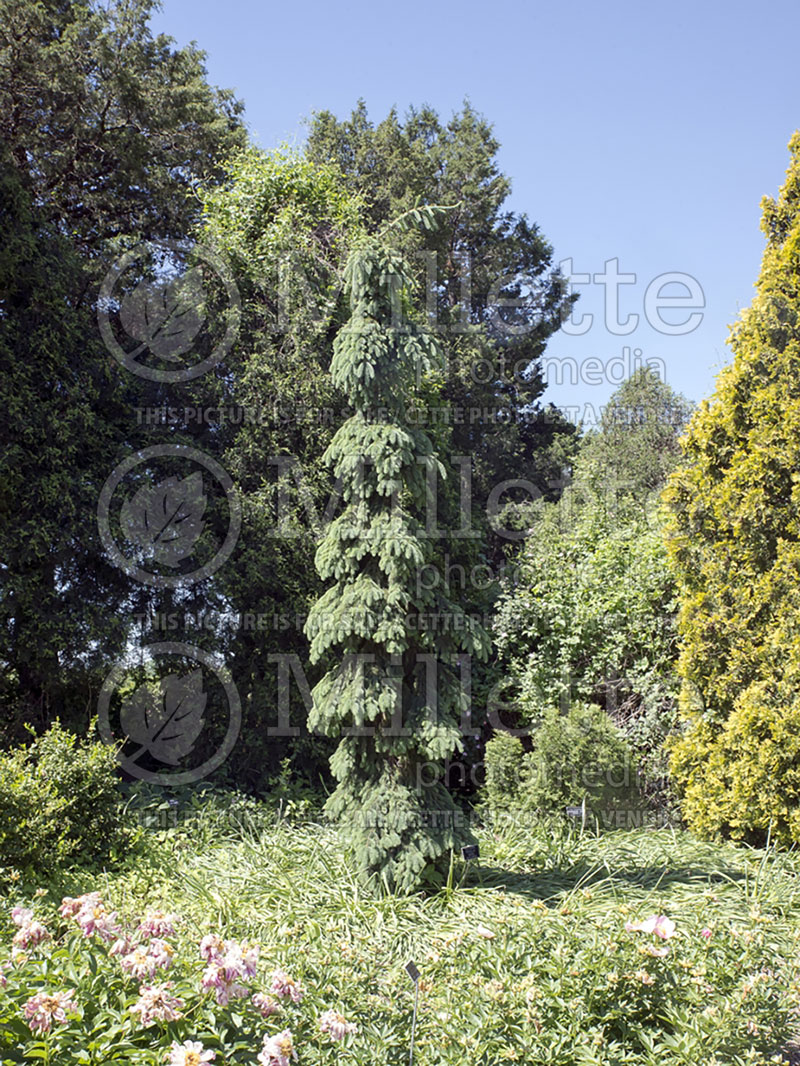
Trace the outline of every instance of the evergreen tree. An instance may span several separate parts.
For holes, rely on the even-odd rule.
[[[327,803],[327,812],[351,829],[362,874],[379,876],[390,890],[409,891],[434,876],[449,851],[467,838],[453,802],[441,780],[442,762],[459,747],[459,719],[467,704],[454,659],[457,652],[485,657],[488,643],[485,632],[444,596],[441,589],[421,590],[416,576],[434,553],[424,525],[428,472],[436,468],[441,478],[445,472],[425,431],[407,424],[405,414],[414,392],[415,377],[431,368],[438,355],[432,336],[410,322],[408,270],[399,255],[370,242],[352,252],[345,270],[352,314],[335,339],[331,372],[332,382],[346,394],[355,414],[337,431],[325,455],[341,485],[344,510],[330,525],[315,558],[321,578],[335,582],[313,606],[306,625],[313,662],[336,650],[337,660],[314,689],[310,728],[341,738],[330,767],[339,784]]]
[[[552,248],[534,222],[506,207],[512,184],[496,163],[500,146],[489,123],[467,103],[445,123],[431,107],[411,108],[402,122],[394,109],[377,125],[372,124],[362,100],[347,120],[339,121],[327,110],[313,117],[306,151],[312,160],[336,163],[348,185],[366,201],[366,223],[373,231],[418,204],[458,205],[434,229],[410,231],[401,239],[410,266],[428,287],[427,302],[436,314],[438,337],[447,362],[442,402],[455,412],[465,412],[452,422],[452,452],[471,457],[476,523],[494,486],[512,476],[528,478],[547,500],[559,497],[564,466],[575,452],[575,427],[560,416],[557,409],[540,404],[545,385],[538,362],[551,335],[559,329],[577,296],[568,294],[566,280],[554,266]],[[503,561],[503,546],[490,536],[490,551],[494,564]],[[425,275],[435,265],[435,279]]]
[[[93,0],[0,0],[0,138],[19,173],[24,175],[44,220],[60,224],[86,258],[94,259],[110,239],[123,235],[131,239],[186,238],[190,220],[199,214],[199,205],[190,194],[198,179],[208,182],[220,176],[220,157],[247,139],[239,116],[243,108],[230,91],[217,90],[207,83],[203,53],[193,45],[176,50],[167,35],[152,35],[148,22],[157,0],[113,0],[105,5]]]
[[[680,437],[690,418],[693,406],[685,397],[677,393],[650,368],[643,367],[634,372],[612,395],[603,410],[599,430],[586,436],[582,442],[575,468],[575,480],[587,486],[592,484],[596,492],[619,493],[645,504],[649,496],[660,493],[669,474],[675,469],[680,457]]]
[[[100,280],[124,248],[145,239],[188,238],[200,212],[200,202],[188,194],[200,179],[210,184],[221,177],[218,159],[246,140],[236,100],[207,84],[202,53],[192,46],[177,50],[169,38],[149,32],[150,0],[114,0],[107,4],[77,0],[0,0],[0,404],[5,414],[0,431],[0,687],[10,736],[27,720],[41,726],[59,716],[71,725],[86,725],[109,661],[125,647],[133,615],[143,609],[142,592],[110,564],[97,536],[96,515],[100,488],[117,463],[154,438],[152,428],[136,425],[136,407],[197,404],[199,383],[168,390],[119,369],[101,341],[94,304]]]
[[[791,163],[777,201],[764,199],[762,225],[767,241],[753,304],[733,327],[730,342],[734,362],[720,373],[714,396],[697,410],[684,442],[684,462],[668,485],[667,496],[673,512],[670,549],[680,594],[682,702],[686,731],[673,750],[671,765],[687,822],[695,831],[758,840],[771,829],[773,839],[800,841],[800,436],[800,132],[790,142]]]
[[[470,523],[474,537],[454,536],[445,549],[452,574],[502,573],[518,541],[497,530],[516,529],[516,507],[530,503],[530,492],[524,487],[508,486],[501,496],[502,514],[495,522],[493,490],[510,479],[525,479],[546,501],[558,499],[577,446],[577,428],[542,399],[545,387],[540,361],[549,338],[560,328],[575,299],[554,262],[552,248],[534,220],[509,208],[511,181],[498,164],[499,143],[489,122],[467,102],[448,119],[429,107],[410,108],[404,117],[393,109],[381,122],[372,122],[363,101],[342,121],[326,110],[313,115],[306,151],[313,161],[336,164],[349,188],[365,201],[365,226],[375,234],[391,219],[419,205],[453,205],[435,228],[410,230],[398,238],[419,289],[425,289],[427,310],[435,313],[436,336],[445,360],[437,415],[448,420],[444,442],[432,418],[426,425],[451,476],[440,492],[441,527],[456,529],[467,523],[455,514],[460,508],[459,476],[469,477]],[[471,681],[476,723],[483,734],[466,741],[465,766],[479,763],[487,730],[485,711],[503,675],[495,657],[475,667]],[[460,583],[460,599],[467,611],[489,615],[500,590],[500,580],[481,582],[465,577]]]
[[[333,166],[312,163],[299,152],[264,152],[250,147],[229,160],[226,184],[201,191],[205,221],[200,240],[213,246],[232,267],[240,294],[242,315],[240,341],[225,359],[231,378],[225,402],[261,415],[240,425],[220,427],[221,463],[233,476],[242,495],[243,521],[234,559],[215,576],[213,584],[232,613],[254,612],[271,622],[267,627],[236,628],[225,643],[225,657],[241,689],[244,743],[236,746],[228,762],[239,785],[263,791],[278,774],[283,757],[291,756],[293,772],[316,783],[330,762],[331,742],[307,733],[307,708],[297,682],[276,691],[276,656],[294,655],[305,665],[309,647],[303,631],[305,613],[324,588],[313,566],[317,537],[308,509],[323,523],[335,484],[321,458],[343,418],[345,399],[332,383],[329,371],[335,334],[347,318],[346,301],[341,298],[340,285],[350,246],[361,229],[359,201],[346,189]],[[287,723],[289,736],[278,736],[278,721]],[[264,565],[265,544],[269,552],[269,566]],[[309,672],[312,687],[319,674]],[[282,712],[275,704],[286,699]]]

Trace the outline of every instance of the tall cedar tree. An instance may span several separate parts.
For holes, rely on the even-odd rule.
[[[685,439],[683,464],[668,485],[667,497],[674,513],[669,546],[680,591],[681,672],[684,681],[682,704],[686,732],[673,750],[671,766],[688,824],[698,832],[758,840],[771,830],[773,839],[800,842],[800,474],[800,132],[790,142],[791,163],[777,201],[764,199],[762,225],[767,241],[754,300],[732,329],[733,363],[720,374],[713,397],[698,409]]]
[[[330,766],[339,784],[327,803],[327,812],[350,829],[363,875],[377,875],[390,890],[406,892],[436,878],[450,850],[469,838],[441,778],[443,761],[459,748],[459,721],[467,706],[457,667],[457,653],[485,657],[489,646],[486,633],[438,590],[420,589],[416,576],[432,557],[433,541],[425,536],[426,474],[435,468],[441,478],[445,472],[425,431],[406,423],[405,413],[418,376],[431,368],[439,356],[432,334],[409,323],[408,293],[411,281],[402,257],[375,244],[365,244],[350,254],[345,274],[352,311],[350,321],[337,333],[331,370],[332,382],[345,393],[355,413],[337,432],[324,456],[340,483],[345,508],[329,527],[315,558],[321,579],[335,582],[312,607],[306,626],[314,662],[336,649],[337,662],[314,688],[309,727],[341,739]]]
[[[73,725],[86,725],[99,681],[127,642],[132,616],[151,600],[107,560],[97,533],[96,512],[101,486],[119,461],[154,439],[154,428],[137,426],[136,407],[198,404],[198,382],[169,390],[120,370],[101,342],[94,306],[100,280],[122,250],[142,240],[189,237],[201,206],[189,193],[200,179],[209,184],[221,178],[218,159],[245,141],[237,101],[207,84],[202,53],[192,46],[176,50],[171,39],[148,30],[153,0],[113,0],[108,5],[70,0],[0,0],[0,320],[0,406],[6,414],[0,432],[0,692],[6,712],[3,731],[18,737],[24,720],[42,727],[56,716]]]

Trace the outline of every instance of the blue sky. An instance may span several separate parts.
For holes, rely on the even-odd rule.
[[[194,39],[207,52],[210,79],[243,97],[252,137],[264,148],[304,140],[303,118],[325,108],[344,118],[362,96],[374,120],[382,119],[390,107],[429,104],[447,118],[466,98],[493,123],[501,146],[500,165],[513,181],[512,207],[537,222],[554,247],[556,260],[572,259],[572,274],[590,275],[574,317],[586,316],[577,335],[558,334],[548,345],[550,386],[545,397],[589,420],[636,358],[655,360],[672,386],[696,401],[712,392],[716,370],[729,360],[728,327],[751,299],[764,243],[759,227],[761,196],[776,194],[788,163],[787,141],[800,123],[800,5],[794,0],[647,3],[622,0],[560,4],[534,2],[498,7],[469,2],[451,6],[407,0],[402,4],[258,3],[253,0],[165,0],[152,25],[184,44]],[[618,273],[636,277],[619,284],[618,316],[603,313],[615,260]],[[656,310],[658,295],[684,297],[693,307]],[[665,334],[657,316],[669,324],[687,323],[682,332]],[[659,277],[678,273],[695,280],[668,283]]]

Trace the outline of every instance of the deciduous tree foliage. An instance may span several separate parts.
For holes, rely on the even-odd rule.
[[[390,890],[409,891],[418,886],[465,837],[452,800],[441,781],[442,762],[459,748],[459,723],[466,705],[454,653],[486,656],[488,641],[485,632],[439,590],[420,589],[416,575],[433,558],[433,542],[425,532],[426,473],[436,466],[441,477],[445,472],[425,431],[407,423],[407,405],[415,389],[415,377],[430,369],[438,356],[432,335],[410,322],[407,292],[411,280],[400,257],[375,243],[358,246],[348,260],[346,280],[353,313],[337,335],[331,367],[332,382],[345,393],[356,413],[337,431],[325,455],[340,483],[345,508],[329,527],[315,557],[320,577],[333,583],[313,606],[306,626],[314,662],[336,649],[336,662],[314,688],[310,726],[340,740],[330,766],[339,783],[327,804],[328,812],[351,828],[363,873],[380,877]]]
[[[667,472],[677,461],[677,442],[691,406],[651,371],[643,368],[622,384],[606,406],[599,430],[583,439],[572,481],[557,504],[544,504],[534,519],[497,616],[496,639],[511,679],[517,682],[522,719],[535,724],[553,706],[565,712],[574,700],[596,703],[624,730],[651,779],[664,773],[662,742],[674,719],[676,687],[673,664],[677,656],[675,586],[668,569],[658,495]]]
[[[669,545],[680,594],[682,706],[687,731],[672,752],[671,768],[689,826],[706,834],[723,832],[737,838],[760,838],[770,829],[774,839],[800,841],[800,473],[800,133],[790,141],[791,162],[778,198],[763,200],[762,228],[767,241],[753,303],[734,326],[729,340],[734,358],[718,379],[714,395],[695,413],[684,443],[684,461],[669,483],[666,497],[673,513]]]
[[[255,422],[226,431],[224,463],[236,475],[244,494],[244,523],[235,567],[226,567],[217,580],[235,610],[255,611],[280,621],[266,630],[237,633],[229,647],[244,683],[245,721],[253,721],[255,741],[248,748],[246,778],[253,781],[277,769],[276,753],[285,754],[287,741],[264,733],[263,722],[275,726],[275,656],[292,651],[304,665],[308,648],[295,623],[319,592],[318,577],[310,565],[335,480],[319,460],[337,428],[349,416],[349,399],[328,375],[334,336],[348,314],[341,293],[346,255],[359,234],[383,226],[391,211],[410,212],[416,200],[448,206],[467,190],[470,206],[435,212],[436,226],[395,229],[393,238],[411,255],[415,305],[426,307],[425,270],[413,251],[432,246],[443,263],[448,239],[485,255],[481,232],[494,250],[478,271],[486,291],[492,286],[509,271],[517,280],[524,266],[543,270],[542,284],[555,299],[561,288],[549,275],[549,250],[534,227],[500,210],[509,186],[493,160],[497,146],[486,123],[470,112],[444,129],[432,112],[424,112],[453,160],[446,183],[434,165],[433,137],[419,135],[414,153],[393,157],[384,176],[393,190],[409,185],[377,210],[373,200],[390,194],[380,183],[369,187],[357,173],[344,170],[346,156],[325,139],[340,129],[333,118],[315,120],[306,153],[245,151],[229,162],[225,183],[202,194],[204,219],[201,239],[217,248],[233,267],[242,298],[242,324],[237,347],[227,361],[231,369],[229,401],[260,412]],[[472,363],[483,356],[499,368],[504,343],[491,332],[488,311],[477,303],[458,332],[459,308],[451,305],[441,281],[434,286],[442,329],[435,335],[444,352],[437,391],[417,395],[415,417],[431,438],[449,475],[445,482],[438,478],[437,520],[452,574],[470,573],[475,564],[502,559],[504,543],[492,545],[485,510],[487,494],[498,481],[524,476],[549,494],[548,480],[560,477],[569,446],[556,456],[550,444],[573,439],[571,427],[560,434],[542,413],[522,416],[524,406],[543,386],[477,384]],[[306,758],[305,713],[294,677],[289,686],[291,729],[302,733],[287,742],[298,757],[293,765],[314,775],[314,759]],[[473,537],[448,537],[461,527],[459,465],[449,462],[452,455],[464,455],[473,466],[470,493]],[[495,589],[462,582],[458,590],[466,610],[484,613]],[[529,298],[526,313],[536,327],[518,340],[526,366],[534,337],[540,351],[550,327],[535,324],[536,298]],[[472,679],[476,710],[483,708],[491,681],[485,666],[477,665]],[[459,260],[451,258],[451,298],[460,291]],[[426,584],[445,586],[443,567],[425,573]],[[455,378],[476,395],[454,397]],[[312,503],[321,525],[312,529],[307,504]],[[269,544],[271,566],[263,566],[264,543]],[[469,165],[476,173],[470,184],[464,176]]]
[[[221,459],[242,493],[243,522],[234,560],[217,574],[214,585],[230,612],[255,615],[266,624],[231,632],[224,651],[242,695],[245,744],[237,746],[231,760],[237,783],[261,790],[278,771],[282,757],[292,756],[292,771],[317,782],[318,772],[326,770],[331,745],[309,736],[306,726],[307,708],[287,656],[305,672],[308,668],[308,643],[303,632],[305,615],[323,587],[313,565],[315,549],[335,498],[335,481],[321,459],[339,424],[346,419],[347,398],[333,384],[329,371],[334,336],[348,315],[342,293],[345,265],[351,244],[363,232],[361,200],[345,188],[338,172],[330,165],[312,163],[301,153],[282,150],[266,153],[249,147],[229,160],[223,185],[202,190],[203,214],[202,241],[217,249],[235,273],[241,300],[242,319],[238,343],[228,357],[225,402],[254,416],[221,431]]]

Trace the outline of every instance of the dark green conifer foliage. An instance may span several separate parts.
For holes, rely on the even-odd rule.
[[[346,266],[346,283],[353,313],[336,337],[331,370],[333,384],[344,391],[355,413],[337,432],[324,456],[341,485],[343,512],[331,523],[315,557],[321,579],[334,582],[311,609],[306,627],[314,663],[331,655],[333,665],[314,689],[309,728],[341,739],[330,766],[339,784],[327,803],[327,813],[350,828],[363,875],[378,875],[389,890],[404,892],[436,879],[451,850],[468,839],[451,798],[441,781],[442,762],[460,748],[459,720],[467,705],[455,659],[459,652],[485,658],[489,645],[485,632],[436,589],[419,589],[416,574],[434,555],[434,540],[425,536],[427,474],[435,468],[442,479],[446,474],[426,433],[405,421],[404,413],[420,376],[433,366],[439,354],[431,335],[409,322],[409,275],[401,256],[374,243],[355,249]]]

